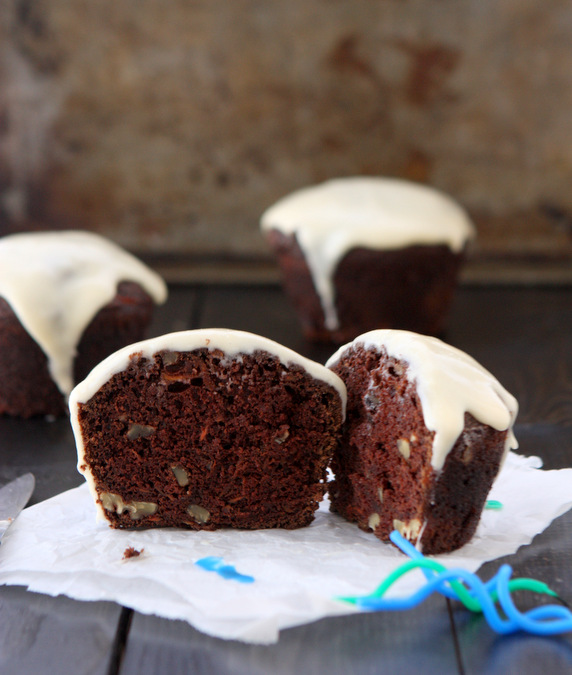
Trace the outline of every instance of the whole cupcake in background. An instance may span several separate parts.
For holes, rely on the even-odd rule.
[[[142,338],[152,318],[153,302],[163,303],[168,295],[164,280],[136,258],[111,242],[96,234],[78,231],[15,234],[0,238],[0,414],[23,417],[42,415],[60,416],[67,413],[67,398],[75,383],[83,379],[95,365],[112,352]]]
[[[360,334],[376,328],[399,328],[436,336],[443,331],[468,241],[474,236],[474,228],[464,209],[449,197],[427,186],[393,178],[351,177],[336,179],[299,190],[283,198],[263,213],[261,227],[277,257],[286,291],[298,313],[306,339],[318,342],[346,342]]]

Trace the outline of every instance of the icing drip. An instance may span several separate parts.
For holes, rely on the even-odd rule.
[[[115,297],[119,281],[138,282],[157,303],[164,302],[167,294],[166,285],[159,276],[134,257],[111,242],[93,233],[76,231],[64,232],[26,233],[7,236],[0,239],[0,294],[9,304],[23,326],[47,356],[50,374],[62,393],[67,395],[73,387],[73,363],[81,336],[97,312]]]
[[[442,468],[446,458],[463,430],[465,412],[469,413],[480,422],[500,431],[508,429],[505,450],[516,449],[518,445],[512,429],[518,410],[518,404],[515,398],[502,387],[496,378],[471,357],[460,350],[446,344],[439,339],[399,330],[377,330],[363,334],[350,343],[341,347],[325,364],[331,368],[346,352],[358,346],[379,351],[384,348],[389,356],[405,361],[408,365],[407,378],[416,385],[426,427],[435,433],[433,441],[432,465],[437,471]]]
[[[333,277],[339,261],[353,248],[362,247],[373,249],[398,249],[416,244],[433,245],[446,245],[455,253],[461,252],[468,239],[474,236],[474,229],[465,211],[451,198],[429,187],[397,179],[366,177],[355,177],[333,180],[295,192],[280,200],[262,215],[261,226],[263,230],[278,230],[288,235],[294,235],[305,256],[317,292],[321,300],[327,329],[338,328],[333,285]]]

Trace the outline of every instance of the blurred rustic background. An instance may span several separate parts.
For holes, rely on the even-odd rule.
[[[479,235],[466,275],[479,280],[570,281],[572,270],[572,2],[565,0],[198,0],[0,0],[0,234],[34,228],[85,228],[99,231],[165,269],[169,278],[272,276],[274,267],[257,225],[261,212],[279,197],[296,188],[334,176],[364,174],[400,176],[431,184],[453,195],[467,207],[477,223]]]

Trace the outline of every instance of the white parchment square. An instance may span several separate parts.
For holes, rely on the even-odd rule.
[[[187,621],[201,631],[218,637],[256,643],[276,643],[280,630],[328,616],[353,613],[359,610],[334,598],[341,595],[369,594],[387,575],[406,560],[400,551],[329,512],[327,500],[321,504],[315,520],[309,527],[291,531],[279,530],[197,532],[177,529],[161,529],[132,531],[114,530],[95,520],[95,507],[85,485],[25,509],[4,537],[0,552],[0,584],[24,585],[33,591],[54,595],[64,594],[78,600],[110,600],[144,613]],[[474,539],[459,551],[434,557],[449,567],[462,567],[474,573],[484,562],[515,552],[572,506],[572,469],[540,471],[540,459],[510,454],[488,498],[502,502],[501,511],[485,510]],[[208,556],[218,556],[242,574],[254,577],[254,583],[242,583],[196,566],[196,561]],[[422,574],[411,574],[402,579],[395,593],[409,594],[425,583]],[[125,560],[124,553],[129,546],[142,552],[140,556]]]

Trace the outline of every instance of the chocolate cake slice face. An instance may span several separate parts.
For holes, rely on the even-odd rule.
[[[264,338],[236,331],[211,330],[177,333],[133,345],[107,358],[71,393],[70,411],[78,448],[78,469],[85,475],[101,515],[115,528],[170,527],[211,530],[228,527],[250,529],[279,527],[294,528],[309,525],[324,494],[326,470],[342,423],[345,403],[345,387],[331,371]]]

